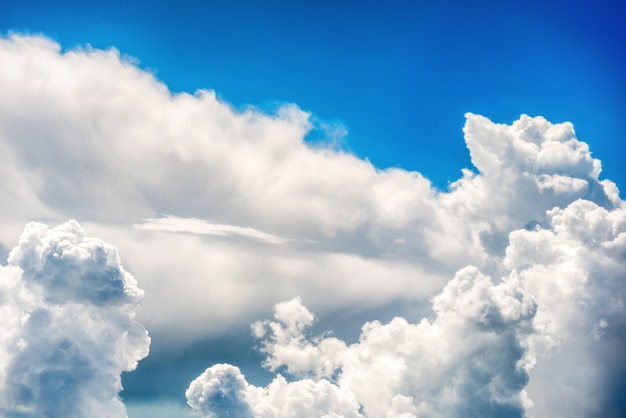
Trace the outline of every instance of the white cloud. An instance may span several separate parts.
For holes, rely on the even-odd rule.
[[[190,406],[207,417],[227,416],[220,410],[224,405],[215,393],[222,393],[229,399],[235,399],[254,416],[266,417],[283,416],[300,416],[294,405],[310,404],[307,416],[335,416],[340,411],[348,416],[360,416],[359,409],[368,417],[413,417],[524,416],[524,410],[529,404],[524,388],[528,380],[525,335],[531,331],[531,323],[536,307],[534,300],[512,279],[495,286],[475,268],[469,267],[458,272],[455,277],[433,301],[436,318],[412,324],[401,318],[396,318],[386,325],[374,321],[364,325],[359,343],[348,346],[337,338],[306,337],[304,332],[313,322],[314,316],[296,299],[275,305],[274,321],[262,321],[253,325],[254,334],[263,340],[263,351],[269,355],[265,366],[274,371],[284,366],[288,374],[311,376],[288,384],[280,375],[266,389],[254,388],[252,396],[244,379],[233,366],[223,365],[214,366],[192,383],[187,393]],[[271,405],[284,413],[277,415],[262,407],[267,397],[253,394],[275,391],[276,385],[291,393],[291,397],[274,399]],[[225,384],[216,374],[226,371],[230,377]],[[348,409],[343,403],[350,400]],[[320,386],[329,389],[320,391]]]
[[[253,322],[279,301],[302,295],[308,307],[328,318],[338,312],[355,311],[372,320],[371,310],[408,317],[429,308],[431,296],[442,292],[451,276],[468,264],[476,266],[477,289],[469,289],[487,299],[463,298],[467,312],[443,313],[457,309],[453,303],[445,305],[430,325],[394,322],[375,328],[390,331],[394,326],[423,334],[455,315],[467,322],[469,313],[493,304],[505,316],[516,312],[515,298],[493,293],[512,291],[498,281],[503,276],[537,300],[536,331],[516,357],[538,358],[527,388],[539,416],[558,416],[559,406],[571,405],[571,415],[599,401],[600,387],[609,390],[622,373],[614,351],[622,347],[619,308],[624,301],[622,275],[624,248],[620,217],[624,206],[614,183],[599,179],[601,164],[576,137],[571,123],[552,124],[541,117],[522,116],[510,125],[493,123],[482,116],[467,114],[464,134],[476,172],[468,171],[446,191],[436,190],[421,174],[398,169],[380,169],[333,146],[333,135],[311,147],[303,140],[316,121],[293,105],[285,105],[273,115],[251,108],[238,112],[211,92],[172,95],[163,84],[112,50],[77,49],[65,51],[47,38],[11,35],[0,40],[0,199],[12,203],[0,206],[0,249],[12,247],[26,221],[34,219],[54,224],[75,217],[92,232],[119,247],[130,270],[141,279],[147,298],[138,315],[160,342],[176,347]],[[323,337],[283,344],[289,326],[268,346],[268,367],[286,363],[294,374],[309,373],[314,385],[324,376],[335,385],[328,371],[342,364],[337,357],[349,344]],[[407,395],[390,393],[381,398],[387,406],[413,414],[422,407]],[[55,281],[50,298],[95,298],[68,283]],[[30,293],[11,287],[10,298],[18,298],[6,307],[7,323],[19,323],[19,311],[8,311],[29,301]],[[502,405],[521,405],[522,390],[508,392],[505,385],[489,391],[504,390]],[[613,372],[604,360],[579,362],[601,351],[614,360]],[[592,375],[597,388],[568,383]],[[504,335],[517,335],[519,326],[513,327],[492,341],[497,347]],[[559,373],[562,378],[552,386],[539,383]],[[429,407],[438,412],[440,391]],[[576,371],[570,365],[577,362],[585,366]],[[488,351],[490,346],[482,340],[478,346]],[[517,342],[506,339],[510,350]],[[496,284],[485,285],[488,275]],[[459,350],[457,361],[467,357]],[[461,332],[457,337],[472,339]]]
[[[436,190],[420,173],[394,169],[381,170],[348,153],[321,146],[310,147],[303,141],[311,126],[310,115],[289,104],[270,115],[251,108],[240,112],[218,100],[212,91],[171,95],[166,87],[112,50],[77,49],[61,52],[59,46],[45,38],[12,35],[0,40],[0,89],[0,158],[0,164],[6,175],[0,185],[0,194],[14,203],[0,208],[0,214],[8,225],[0,235],[0,240],[7,248],[16,237],[15,227],[33,218],[55,223],[73,217],[120,248],[150,294],[139,316],[152,327],[197,338],[227,326],[251,321],[278,301],[306,294],[311,307],[326,310],[389,304],[402,300],[428,307],[427,297],[439,290],[457,269],[469,264],[485,267],[494,253],[505,251],[507,233],[531,222],[544,222],[545,210],[585,197],[609,207],[620,202],[613,184],[599,181],[600,161],[592,158],[586,145],[575,138],[571,123],[551,124],[544,119],[524,116],[510,126],[495,124],[480,116],[468,114],[465,129],[466,140],[478,174],[468,172],[446,192]],[[191,313],[219,326],[210,330],[179,325]],[[201,233],[203,237],[160,235],[157,229]],[[170,299],[172,288],[188,306],[182,311]],[[283,243],[275,249],[259,249],[253,241]],[[208,310],[204,294],[218,300],[218,309]],[[140,225],[156,233],[128,228],[129,224]],[[251,242],[225,243],[224,236]],[[383,277],[388,286],[370,285],[381,281],[371,277]],[[230,313],[225,301],[238,300]],[[233,267],[231,259],[247,261]],[[208,266],[205,256],[216,262]],[[155,218],[165,212],[171,217]]]
[[[448,216],[437,209],[435,192],[420,174],[395,169],[382,171],[347,153],[305,145],[304,138],[309,127],[308,114],[289,104],[272,116],[250,108],[240,113],[217,99],[212,92],[172,95],[150,75],[119,58],[117,51],[75,50],[61,53],[59,46],[44,38],[14,36],[0,40],[0,59],[8,64],[0,69],[0,144],[10,152],[0,154],[1,163],[22,179],[1,184],[2,193],[21,192],[12,201],[15,215],[0,207],[0,215],[13,226],[34,219],[56,222],[75,217],[97,234],[120,248],[148,291],[148,299],[139,315],[154,331],[181,332],[186,340],[252,320],[279,300],[308,293],[315,308],[337,309],[352,305],[381,306],[397,299],[425,300],[444,278],[480,250],[463,237],[448,239]],[[227,243],[213,235],[175,237],[127,228],[165,212],[178,219],[176,228],[217,232],[274,241],[289,238],[285,248],[259,249],[253,242]],[[373,302],[360,297],[371,294],[383,276],[389,285]],[[179,324],[191,313],[202,319],[197,324],[214,323],[215,328]],[[17,237],[5,228],[0,239],[7,247]],[[328,285],[335,289],[328,299]]]
[[[84,230],[73,220],[52,229],[43,224],[31,223],[27,225],[18,245],[10,253],[7,266],[0,266],[0,297],[3,322],[0,328],[0,358],[3,366],[0,372],[0,411],[3,417],[126,417],[125,408],[117,395],[121,390],[121,372],[135,370],[138,361],[147,355],[150,341],[144,327],[134,320],[135,312],[144,295],[132,276],[123,269],[115,248],[97,239],[87,237]]]
[[[303,306],[300,298],[296,298],[289,301],[276,304],[274,308],[274,316],[277,321],[259,321],[253,324],[252,328],[254,337],[262,340],[262,351],[268,355],[265,365],[270,371],[277,371],[283,364],[290,375],[306,375],[310,373],[317,378],[325,377],[330,378],[339,367],[337,355],[346,350],[346,343],[335,338],[319,338],[314,341],[309,341],[302,332],[313,324],[314,316],[307,308]]]
[[[237,367],[225,364],[217,364],[208,369],[204,373],[191,383],[186,393],[188,403],[199,417],[216,418],[227,416],[235,416],[243,418],[261,417],[276,418],[295,416],[305,418],[352,418],[363,417],[358,411],[359,406],[352,394],[343,391],[335,385],[326,380],[313,381],[307,378],[290,384],[280,374],[265,388],[250,385]]]
[[[536,330],[530,342],[538,362],[530,376],[529,392],[536,401],[536,416],[565,416],[576,417],[599,416],[619,416],[625,406],[617,401],[622,395],[615,393],[626,376],[626,361],[622,354],[626,349],[625,328],[626,320],[626,213],[623,209],[607,210],[590,201],[577,200],[565,208],[555,208],[547,213],[551,228],[528,231],[523,230],[512,232],[504,263],[524,284],[525,289],[536,297],[539,308],[534,322]]]
[[[252,327],[254,335],[261,340],[261,350],[268,356],[265,365],[271,371],[284,371],[300,379],[284,385],[299,385],[303,382],[324,382],[358,403],[366,417],[419,417],[523,416],[550,417],[619,416],[623,410],[620,388],[626,373],[624,326],[626,321],[626,211],[620,208],[609,211],[588,200],[577,200],[565,207],[548,210],[546,227],[513,231],[499,268],[506,273],[496,285],[475,267],[462,268],[433,301],[434,318],[412,324],[399,317],[384,325],[377,321],[364,324],[359,342],[351,345],[332,337],[306,335],[315,318],[298,298],[275,305],[274,320],[257,321]],[[210,415],[211,404],[189,401],[192,407]],[[254,411],[256,399],[246,399],[244,403]],[[306,399],[317,396],[315,390],[299,395]],[[320,416],[328,411],[323,408],[315,411]]]

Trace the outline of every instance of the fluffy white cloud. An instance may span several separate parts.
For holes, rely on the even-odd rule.
[[[419,173],[395,169],[380,170],[348,153],[305,143],[304,138],[311,125],[308,114],[289,104],[270,114],[251,108],[239,111],[218,100],[212,91],[173,95],[152,76],[112,50],[76,49],[62,52],[60,46],[43,37],[11,35],[0,40],[0,88],[3,93],[0,99],[0,196],[13,203],[0,208],[3,224],[0,240],[8,249],[25,222],[35,219],[53,223],[76,218],[99,236],[121,248],[135,273],[142,276],[150,297],[138,315],[154,331],[178,332],[183,342],[229,326],[250,322],[276,302],[306,293],[310,307],[325,311],[350,307],[363,310],[401,300],[428,308],[428,296],[440,290],[457,269],[469,264],[485,267],[494,255],[505,250],[508,233],[531,222],[545,222],[545,210],[565,206],[578,198],[588,198],[609,209],[620,201],[613,183],[599,181],[600,164],[575,137],[571,123],[552,124],[541,118],[523,117],[510,126],[495,124],[480,116],[468,114],[464,133],[477,173],[467,172],[445,192],[437,190]],[[202,317],[196,324],[215,323],[216,327],[180,325],[182,316]],[[178,293],[186,305],[182,312],[171,296]],[[203,237],[184,235],[173,236],[173,231],[201,233]],[[264,248],[262,243],[285,243],[281,248]],[[237,305],[231,313],[225,302],[235,300]],[[228,260],[247,260],[234,265]]]
[[[626,317],[626,211],[619,209],[609,211],[587,200],[577,200],[565,208],[555,208],[547,213],[551,228],[516,231],[511,233],[504,263],[536,299],[539,307],[535,320],[536,334],[529,340],[538,362],[531,375],[529,392],[535,401],[537,416],[556,416],[554,411],[559,411],[560,416],[582,417],[597,416],[621,416],[625,410],[621,383],[626,379],[626,360],[622,353],[626,351],[625,327]]]
[[[133,271],[142,276],[150,297],[139,315],[153,329],[179,330],[186,338],[197,338],[210,331],[203,323],[231,324],[248,322],[279,300],[303,293],[312,294],[315,307],[326,309],[355,305],[385,304],[396,298],[424,299],[444,282],[440,270],[450,273],[477,251],[465,238],[448,239],[447,214],[437,211],[436,192],[420,174],[395,169],[382,171],[349,154],[322,147],[310,148],[303,140],[310,126],[308,114],[289,104],[273,115],[252,109],[237,112],[210,92],[172,95],[154,77],[121,58],[116,51],[82,50],[61,51],[59,46],[42,37],[11,36],[0,40],[0,59],[7,64],[0,69],[0,145],[7,151],[0,153],[0,164],[6,172],[0,190],[13,204],[0,209],[10,228],[4,229],[0,240],[8,247],[18,234],[13,226],[34,219],[57,222],[73,217],[122,249]],[[377,300],[364,302],[357,296],[375,287],[371,272],[391,278],[390,285]],[[179,306],[172,306],[171,289],[186,299],[186,311],[204,320],[180,327]],[[288,240],[289,250],[259,247],[269,239]],[[173,235],[172,230],[197,229],[202,224],[203,237]],[[222,304],[241,299],[237,313],[223,315]],[[142,224],[148,218],[151,231],[128,229],[129,224]],[[341,287],[330,301],[325,289],[328,283]],[[278,281],[275,293],[266,291],[265,278]],[[227,237],[207,233],[207,224]],[[176,229],[163,224],[176,218]],[[416,275],[427,278],[421,283],[413,283]],[[432,261],[431,247],[441,254]],[[212,263],[199,254],[212,254]],[[310,264],[316,265],[317,274],[312,274]],[[177,262],[182,256],[188,269]],[[361,292],[362,283],[373,283]],[[230,260],[248,260],[234,265]],[[206,309],[214,303],[221,309]],[[186,277],[182,290],[180,276]]]
[[[486,352],[498,346],[516,353],[502,360],[510,371],[512,358],[525,361],[521,374],[502,376],[482,393],[472,370],[460,370],[457,383],[472,392],[476,402],[495,396],[498,404],[519,413],[526,404],[518,382],[529,372],[528,392],[540,416],[557,416],[562,405],[571,405],[571,417],[594,404],[603,409],[600,393],[615,390],[623,369],[616,353],[622,345],[619,308],[623,303],[623,240],[619,218],[624,205],[614,184],[599,178],[601,164],[576,137],[571,123],[552,124],[541,117],[522,116],[510,125],[493,123],[480,115],[466,114],[465,138],[476,171],[467,170],[447,191],[436,190],[421,174],[398,169],[377,169],[368,162],[329,146],[310,147],[304,139],[311,126],[309,114],[287,104],[272,115],[252,108],[237,111],[208,91],[172,95],[163,84],[113,50],[78,49],[66,51],[44,37],[10,35],[0,41],[0,199],[9,203],[0,207],[0,252],[11,247],[26,222],[33,219],[54,223],[73,217],[106,241],[115,243],[146,290],[146,300],[137,316],[162,343],[179,347],[251,322],[279,301],[302,295],[311,309],[328,318],[339,312],[358,312],[372,320],[371,310],[418,319],[431,305],[430,296],[458,291],[463,306],[435,298],[435,317],[425,322],[395,320],[372,328],[386,332],[396,328],[419,334],[422,340],[459,346],[446,361],[466,365],[468,343]],[[350,368],[340,354],[360,347],[327,337],[308,339],[301,335],[310,321],[289,323],[287,313],[275,321],[261,322],[255,329],[266,336],[267,367],[308,378],[315,385],[324,380],[343,391],[338,376]],[[411,415],[430,408],[433,414],[443,411],[446,383],[433,378],[429,405],[416,404],[417,389],[399,395],[401,382],[382,397],[382,404]],[[499,311],[505,328],[464,333],[431,335],[437,329],[454,330],[454,324],[475,321],[482,309]],[[19,309],[33,297],[12,285],[6,308],[7,323],[19,323]],[[97,297],[60,280],[49,297],[97,301]],[[529,310],[515,320],[515,310],[528,308],[528,294],[538,303],[532,333],[526,335]],[[570,365],[594,355],[599,358],[576,370]],[[489,363],[480,363],[487,375],[499,373]],[[420,368],[392,350],[390,368],[394,358]],[[541,384],[556,375],[562,379],[552,385]],[[355,386],[351,393],[374,390]],[[371,368],[387,369],[372,360]],[[479,270],[460,270],[471,264]],[[288,313],[295,305],[281,305]]]
[[[433,301],[434,318],[412,324],[399,317],[386,324],[372,322],[364,324],[359,342],[351,345],[332,337],[307,337],[307,329],[314,323],[314,317],[298,298],[275,305],[274,320],[259,321],[252,326],[253,334],[262,341],[261,350],[267,354],[266,367],[273,371],[283,370],[296,377],[307,378],[284,384],[288,386],[311,382],[329,384],[347,398],[355,398],[367,417],[432,417],[511,416],[561,417],[620,416],[624,410],[621,388],[626,374],[624,326],[626,320],[626,210],[619,208],[610,211],[588,200],[577,200],[563,208],[554,208],[546,213],[547,225],[513,231],[500,266],[506,273],[496,285],[475,267],[462,268]],[[188,404],[211,417],[212,406],[195,396]],[[325,401],[323,408],[316,409],[316,415],[321,416],[337,405]],[[245,398],[244,404],[254,411],[256,398]],[[314,390],[299,395],[305,399],[318,396]],[[213,393],[219,391],[219,381],[214,381]],[[257,412],[257,416],[272,416]]]
[[[494,286],[488,277],[480,274],[476,268],[469,267],[460,271],[433,302],[436,318],[412,324],[399,317],[384,325],[379,322],[365,323],[359,342],[349,346],[335,338],[307,338],[303,333],[313,320],[313,315],[296,299],[275,305],[275,321],[264,321],[253,324],[254,335],[264,339],[263,351],[268,354],[267,366],[273,371],[284,367],[291,375],[307,375],[311,377],[288,383],[280,376],[265,389],[271,393],[277,381],[299,399],[275,398],[274,408],[284,408],[284,416],[299,416],[293,406],[305,403],[311,405],[310,416],[325,416],[342,411],[362,411],[367,417],[414,417],[521,416],[529,403],[524,388],[528,380],[526,350],[522,341],[530,329],[536,306],[533,299],[521,289],[514,279]],[[209,369],[191,385],[187,393],[189,404],[206,416],[225,416],[219,409],[223,405],[218,398],[207,396],[223,390],[254,412],[254,416],[278,416],[264,410],[256,404],[266,399],[247,395],[245,380],[229,366],[219,365]],[[214,377],[215,370],[229,370],[242,384],[239,390],[221,389],[221,380]],[[353,400],[347,410],[341,402],[346,399]],[[329,387],[328,391],[319,391],[319,386]],[[203,396],[197,393],[202,384]],[[329,393],[341,393],[329,398]]]
[[[217,364],[208,369],[204,373],[191,383],[186,393],[188,403],[200,417],[217,418],[227,416],[235,416],[244,418],[263,417],[279,418],[284,417],[322,418],[351,418],[364,417],[358,412],[359,404],[351,393],[343,391],[338,387],[327,380],[314,381],[306,378],[289,384],[280,374],[265,388],[250,385],[237,367],[226,364]]]
[[[73,220],[52,229],[43,224],[31,223],[26,226],[18,245],[10,253],[7,266],[0,266],[0,308],[3,320],[0,329],[0,411],[3,417],[16,417],[126,417],[125,408],[117,395],[121,390],[121,372],[135,370],[138,361],[147,355],[150,341],[144,327],[134,320],[135,312],[143,297],[143,291],[137,287],[135,279],[122,268],[116,249],[98,239],[87,237],[84,230]]]
[[[313,324],[314,316],[307,308],[303,306],[300,298],[295,298],[290,301],[276,304],[274,308],[274,316],[277,321],[259,321],[253,324],[252,328],[254,336],[258,339],[262,339],[262,351],[269,355],[264,365],[272,371],[277,371],[283,364],[289,374],[297,375],[312,373],[315,378],[332,377],[335,371],[339,366],[337,357],[338,353],[345,351],[346,345],[343,341],[333,338],[319,338],[314,341],[306,339],[303,332]],[[267,335],[269,339],[264,339]]]

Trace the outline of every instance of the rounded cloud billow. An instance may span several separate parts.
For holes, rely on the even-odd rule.
[[[51,229],[40,223],[30,223],[26,227],[18,245],[10,253],[7,266],[0,266],[0,297],[3,322],[0,337],[0,357],[3,367],[0,373],[0,411],[2,416],[9,418],[46,416],[51,418],[88,417],[126,417],[125,408],[118,395],[121,390],[121,372],[135,370],[138,361],[147,356],[150,340],[144,327],[134,320],[135,312],[143,298],[143,293],[132,276],[123,269],[116,249],[98,239],[87,237],[84,230],[74,220]]]
[[[141,323],[152,333],[152,356],[130,375],[123,399],[136,410],[188,409],[180,398],[188,385],[187,402],[199,416],[322,417],[615,417],[624,415],[626,270],[626,212],[616,184],[601,177],[601,164],[569,124],[524,115],[507,125],[468,112],[463,132],[473,165],[445,190],[436,189],[423,174],[396,168],[384,169],[322,140],[311,146],[305,139],[315,117],[288,103],[272,114],[255,108],[236,109],[209,91],[177,94],[115,50],[65,49],[45,37],[13,35],[0,38],[0,199],[8,204],[0,206],[0,253],[19,242],[0,271],[1,357],[0,413],[5,416],[124,417],[125,409],[119,398],[121,372],[131,370],[147,353],[149,340]],[[248,332],[249,323],[265,359],[262,364],[273,377],[268,384],[248,369],[250,347],[232,346],[227,359],[210,357],[232,334]],[[114,244],[145,290],[145,297],[132,276],[121,266],[116,250],[102,240]],[[66,219],[77,219],[97,240]],[[260,321],[273,309],[275,318]]]

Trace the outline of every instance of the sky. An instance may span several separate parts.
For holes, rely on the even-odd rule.
[[[626,222],[623,123],[626,110],[624,9],[618,2],[386,2],[345,2],[219,1],[166,3],[137,1],[100,3],[26,1],[0,4],[0,278],[0,413],[7,417],[371,417],[620,417],[626,412],[626,330]]]

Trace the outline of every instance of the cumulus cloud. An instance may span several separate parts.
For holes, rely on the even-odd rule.
[[[181,326],[177,306],[172,306],[171,292],[182,292],[189,311],[207,322],[232,325],[251,321],[278,301],[306,294],[311,307],[326,311],[346,308],[365,309],[389,305],[400,300],[427,308],[429,296],[440,290],[457,269],[469,264],[484,268],[506,249],[508,233],[532,222],[545,223],[545,212],[555,206],[563,207],[579,198],[589,199],[608,209],[620,203],[616,185],[599,179],[601,164],[576,137],[571,123],[553,124],[540,117],[523,116],[511,125],[496,124],[481,116],[468,114],[464,133],[476,172],[468,171],[446,191],[437,190],[419,173],[396,169],[378,169],[365,160],[332,147],[310,146],[303,140],[314,124],[311,115],[288,103],[271,115],[254,108],[235,110],[210,91],[173,94],[151,74],[141,70],[114,50],[74,49],[62,52],[61,47],[45,37],[10,35],[0,40],[0,87],[0,166],[3,171],[0,194],[14,203],[0,209],[7,225],[0,234],[0,241],[9,247],[18,233],[14,227],[32,219],[60,221],[76,217],[103,238],[123,248],[128,264],[145,278],[144,286],[153,294],[139,315],[154,330],[180,331],[181,341],[203,336],[207,327]],[[371,271],[393,285],[367,288],[374,301],[358,297]],[[223,315],[220,309],[209,310],[205,307],[242,298],[238,313]],[[250,269],[220,261],[209,265],[200,254],[212,253],[216,259],[250,260]],[[272,277],[275,293],[267,294],[260,276]],[[259,250],[255,243],[282,243],[281,248]],[[194,232],[203,237],[165,234],[171,230]],[[182,273],[179,258],[184,256],[189,267]],[[260,267],[252,252],[264,252]],[[229,237],[252,242],[223,243]],[[210,286],[211,291],[196,299],[197,292]],[[146,247],[159,256],[146,256]]]
[[[265,366],[272,371],[283,371],[299,379],[285,385],[299,385],[303,382],[323,382],[358,402],[360,411],[367,417],[433,417],[512,416],[562,417],[621,416],[624,411],[622,383],[626,377],[625,339],[626,309],[626,211],[620,208],[609,210],[591,201],[579,199],[563,208],[555,207],[546,213],[547,225],[512,231],[500,268],[507,273],[496,284],[472,265],[460,270],[432,302],[434,317],[412,324],[399,317],[384,325],[377,321],[364,324],[359,342],[351,345],[332,337],[306,335],[315,317],[298,298],[275,305],[274,320],[257,321],[252,327],[254,335],[261,340],[261,349],[267,356]],[[212,417],[212,406],[196,396],[188,399],[191,407]],[[233,395],[254,411],[256,398]],[[325,400],[324,407],[315,410],[318,417],[328,413],[334,404]],[[304,398],[317,396],[315,391],[300,394]],[[213,392],[218,391],[219,382],[214,380]],[[255,416],[271,416],[257,412]]]
[[[500,413],[550,415],[592,415],[617,403],[622,372],[624,282],[623,202],[615,183],[600,179],[601,164],[576,136],[572,125],[524,115],[510,124],[497,124],[480,115],[467,114],[464,134],[474,167],[444,190],[436,190],[422,174],[399,169],[381,169],[334,146],[310,145],[304,140],[315,119],[294,105],[284,105],[273,114],[252,108],[236,110],[209,91],[173,94],[151,74],[125,59],[115,50],[75,49],[66,51],[45,37],[10,35],[0,41],[0,199],[12,203],[0,207],[0,250],[10,248],[28,219],[58,222],[72,217],[120,249],[132,271],[141,276],[148,297],[137,316],[163,344],[182,345],[252,322],[280,300],[293,301],[276,307],[277,318],[254,325],[270,369],[301,380],[279,380],[281,391],[242,385],[250,409],[277,393],[325,392],[328,406],[350,394],[361,405],[360,414],[377,414],[378,407],[400,414],[454,414],[491,399]],[[411,319],[369,324],[356,345],[326,335],[306,337],[313,316],[293,297],[302,295],[312,310],[328,317],[343,311],[400,315]],[[72,275],[37,279],[50,290],[41,303],[71,300],[73,305],[89,304],[92,313],[104,308],[99,301],[119,297],[120,287],[104,284],[83,290]],[[21,311],[43,297],[22,286],[15,266],[8,266],[6,318],[10,318],[2,341],[19,341]],[[412,339],[419,340],[446,371],[424,382],[401,369],[421,370],[427,362],[413,358]],[[388,370],[390,380],[378,406],[366,399],[376,390],[360,383],[376,370]],[[375,336],[390,333],[403,352],[375,341]],[[368,360],[366,354],[375,344],[385,361]],[[507,352],[496,368],[496,346]],[[430,320],[419,322],[422,313],[432,308]],[[230,368],[226,374],[240,383],[237,372]],[[341,353],[353,353],[354,365]],[[460,392],[471,405],[454,398]]]
[[[467,233],[479,243],[484,255],[475,259],[487,270],[500,274],[497,283],[472,266],[461,269],[433,301],[434,318],[413,324],[399,317],[386,324],[371,322],[364,325],[359,342],[351,345],[334,337],[305,335],[315,318],[298,298],[275,305],[275,319],[256,322],[252,333],[261,340],[261,350],[268,356],[264,364],[270,371],[282,371],[297,378],[290,383],[279,376],[287,387],[305,382],[329,385],[358,402],[358,411],[368,417],[455,416],[620,416],[625,409],[619,395],[626,373],[626,362],[621,354],[626,347],[623,325],[626,321],[626,227],[624,207],[612,182],[599,181],[600,161],[592,159],[587,146],[576,139],[570,124],[552,125],[542,118],[523,117],[511,126],[497,125],[482,117],[467,114],[466,139],[479,174],[467,172],[447,193],[437,195],[444,211],[459,211],[468,222]],[[255,410],[258,400],[242,393],[231,395],[259,416],[269,416]],[[212,406],[193,395],[188,403],[203,414],[211,414]],[[316,415],[330,414],[337,405],[326,400]],[[496,202],[480,198],[493,191]],[[494,245],[496,233],[505,237]],[[300,396],[315,397],[315,390]]]
[[[285,369],[288,374],[308,377],[288,383],[280,374],[267,388],[250,387],[235,367],[227,365],[214,366],[193,382],[187,392],[189,405],[206,417],[227,416],[220,409],[232,401],[256,417],[300,416],[301,404],[308,404],[308,416],[418,417],[522,416],[529,403],[524,389],[528,380],[525,335],[531,331],[531,322],[536,310],[535,300],[523,290],[514,279],[494,286],[489,277],[483,275],[475,268],[469,267],[458,272],[455,277],[433,301],[434,319],[412,324],[399,317],[384,325],[379,322],[365,323],[359,342],[349,346],[340,340],[321,336],[310,338],[304,334],[314,318],[298,298],[275,306],[274,321],[261,321],[253,325],[254,334],[263,341],[262,350],[268,355],[266,366],[271,370]],[[277,387],[290,394],[289,398],[274,397],[272,405],[283,413],[276,415],[262,406]],[[230,377],[223,380],[216,376],[223,372]],[[222,396],[229,400],[222,403]]]
[[[529,391],[536,401],[537,416],[549,416],[559,409],[562,416],[621,416],[626,409],[623,399],[623,383],[626,378],[626,360],[622,354],[626,348],[625,328],[626,318],[626,212],[622,209],[608,210],[588,200],[577,200],[565,208],[554,208],[547,213],[551,228],[513,231],[503,264],[524,283],[524,287],[536,298],[539,308],[534,322],[536,331],[530,341],[538,362],[531,376]]]
[[[289,416],[296,416],[306,418],[352,418],[363,417],[358,411],[360,407],[352,394],[344,392],[340,388],[326,380],[315,381],[307,379],[289,383],[280,374],[265,388],[250,385],[237,367],[226,364],[217,364],[208,369],[204,373],[191,383],[186,393],[188,403],[194,410],[198,416],[213,418],[228,416],[235,416],[244,418],[261,417],[279,418]]]
[[[0,213],[9,225],[0,232],[0,240],[8,246],[16,237],[16,227],[31,219],[59,221],[75,217],[105,239],[123,249],[128,264],[145,279],[144,286],[151,295],[139,315],[154,331],[180,332],[180,341],[201,337],[214,329],[180,322],[180,307],[172,301],[185,299],[185,312],[203,318],[195,324],[214,323],[216,328],[251,321],[278,300],[303,293],[316,295],[313,306],[324,309],[351,306],[370,308],[373,301],[361,302],[362,282],[377,283],[369,276],[389,276],[391,285],[375,302],[378,307],[398,298],[423,299],[443,284],[442,270],[449,274],[478,250],[465,238],[447,239],[446,214],[437,210],[436,192],[422,175],[396,169],[380,171],[367,162],[347,153],[321,146],[309,147],[303,140],[311,126],[310,115],[293,105],[284,105],[273,115],[251,108],[239,111],[218,100],[212,91],[173,95],[151,75],[120,57],[116,50],[77,49],[65,51],[47,38],[12,35],[0,40],[0,59],[7,64],[0,69],[0,144],[6,152],[0,152],[0,166],[7,171],[0,189],[14,203],[0,209]],[[223,235],[276,242],[288,239],[289,249],[258,249],[255,242],[226,243]],[[204,233],[173,237],[163,231],[174,228]],[[327,298],[326,283],[339,285],[333,301]],[[275,293],[267,291],[261,278],[273,277]],[[433,258],[432,249],[450,248],[451,254]],[[237,312],[230,313],[225,301],[240,300]],[[411,279],[417,274],[427,278],[419,284]],[[128,228],[129,224],[144,225],[143,229]],[[327,283],[315,280],[313,276],[324,276]],[[315,264],[318,274],[312,275],[311,264]],[[157,218],[162,213],[171,214],[171,218]],[[187,268],[177,261],[184,256]],[[214,304],[225,309],[206,309]],[[234,264],[228,260],[249,260]]]
[[[118,396],[121,389],[121,372],[135,370],[137,362],[147,355],[150,341],[144,327],[134,320],[135,312],[144,295],[132,275],[125,271],[115,248],[98,239],[87,237],[84,230],[74,220],[53,228],[39,223],[31,223],[26,226],[18,245],[10,253],[7,266],[0,266],[0,308],[3,320],[0,329],[0,357],[3,366],[0,370],[0,411],[3,417],[126,417],[125,408]]]

